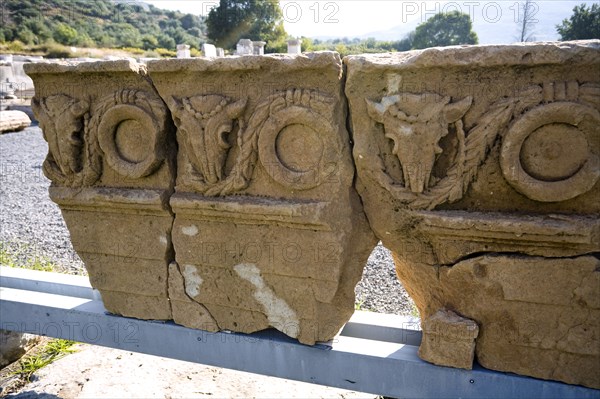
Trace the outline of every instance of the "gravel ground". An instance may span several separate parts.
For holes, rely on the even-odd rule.
[[[47,152],[47,145],[39,128],[34,126],[20,132],[0,135],[0,262],[6,254],[20,262],[37,260],[43,263],[51,262],[58,266],[59,271],[78,274],[85,273],[83,263],[74,251],[70,241],[69,234],[59,209],[48,197],[49,182],[42,173],[41,166]],[[410,314],[413,308],[412,302],[396,277],[392,258],[388,250],[378,245],[371,255],[365,268],[362,279],[356,288],[357,308],[385,313],[400,314]]]
[[[0,242],[2,253],[16,257],[19,262],[25,262],[37,259],[44,263],[51,262],[59,266],[60,271],[71,273],[83,273],[84,269],[83,263],[73,249],[67,229],[58,206],[49,199],[48,193],[49,181],[43,174],[41,166],[48,149],[39,127],[31,127],[21,132],[0,135]]]

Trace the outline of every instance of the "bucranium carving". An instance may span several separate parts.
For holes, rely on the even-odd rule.
[[[227,137],[232,130],[234,120],[240,117],[246,106],[246,99],[230,103],[227,98],[217,95],[207,95],[188,98],[182,98],[180,102],[173,98],[177,105],[174,109],[179,111],[174,113],[175,121],[179,129],[183,131],[185,138],[184,142],[190,162],[201,175],[206,183],[215,184],[223,179],[223,171],[229,150],[231,146]]]
[[[472,97],[467,97],[459,101],[450,103],[450,97],[429,93],[422,94],[404,94],[384,97],[380,103],[367,100],[368,115],[375,121],[384,125],[385,136],[393,141],[394,145],[393,152],[398,158],[402,166],[405,187],[415,193],[421,193],[428,188],[430,177],[436,157],[442,152],[439,142],[441,138],[447,135],[449,124],[454,123],[461,119],[470,107],[472,102]]]
[[[49,153],[44,166],[57,168],[63,176],[71,176],[78,173],[82,170],[82,159],[83,153],[82,148],[84,144],[82,135],[83,129],[83,116],[89,111],[89,103],[62,94],[40,99],[34,98],[32,102],[32,107],[39,120],[49,147]]]

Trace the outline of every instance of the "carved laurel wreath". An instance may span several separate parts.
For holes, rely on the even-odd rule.
[[[490,108],[480,119],[477,125],[471,129],[467,135],[465,135],[462,119],[455,122],[458,141],[457,155],[452,165],[443,179],[423,193],[414,193],[403,186],[397,184],[387,172],[380,154],[376,159],[377,167],[370,170],[370,174],[374,180],[387,190],[397,199],[408,204],[411,209],[432,209],[443,202],[454,202],[460,199],[466,192],[470,184],[476,177],[478,168],[484,161],[500,130],[509,122],[518,99],[502,99],[493,104]]]

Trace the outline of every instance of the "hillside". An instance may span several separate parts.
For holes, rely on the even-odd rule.
[[[135,4],[105,0],[2,0],[0,4],[2,23],[0,27],[0,42],[11,42],[17,40],[29,46],[57,43],[67,46],[117,48],[141,48],[147,50],[164,49],[175,50],[177,44],[185,43],[196,49],[206,40],[204,19],[196,15],[164,10],[142,3]]]

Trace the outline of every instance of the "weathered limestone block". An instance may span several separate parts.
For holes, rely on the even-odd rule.
[[[307,344],[332,338],[354,311],[354,288],[375,242],[353,184],[354,173],[346,124],[346,110],[342,87],[342,64],[336,52],[298,56],[237,57],[224,59],[162,60],[149,63],[149,73],[157,89],[168,105],[177,126],[178,162],[176,191],[170,201],[175,217],[173,235],[176,263],[172,267],[169,279],[174,320],[183,325],[211,330],[222,329],[251,332],[273,327]]]
[[[439,310],[448,309],[479,324],[476,352],[477,360],[485,367],[600,388],[598,341],[600,334],[597,311],[599,269],[595,258],[584,256],[600,251],[600,183],[600,41],[438,48],[395,54],[352,56],[345,58],[348,76],[345,90],[350,106],[357,184],[371,226],[383,243],[394,252],[398,275],[420,310],[425,327]],[[440,347],[427,349],[430,358]]]
[[[21,111],[15,110],[0,110],[0,133],[10,132],[23,130],[31,124],[31,121],[27,114]]]
[[[423,335],[423,339],[418,352],[421,358],[437,365],[448,366],[467,369],[471,370],[475,351],[475,339],[478,335],[479,329],[477,325],[474,321],[463,318],[451,311],[445,310],[439,310],[432,316],[424,320],[422,324]]]
[[[32,334],[22,333],[0,329],[0,369],[18,360],[22,357],[41,340],[40,336]]]
[[[25,64],[25,70],[34,80],[37,92],[32,104],[49,146],[49,153],[43,165],[44,174],[52,181],[50,196],[60,207],[70,232],[73,246],[85,263],[92,285],[100,290],[106,308],[113,313],[142,318],[171,319],[167,285],[169,264],[173,259],[171,232],[173,217],[168,201],[175,182],[175,159],[174,128],[167,108],[149,81],[144,66],[128,61],[110,61],[75,65],[47,64]]]

